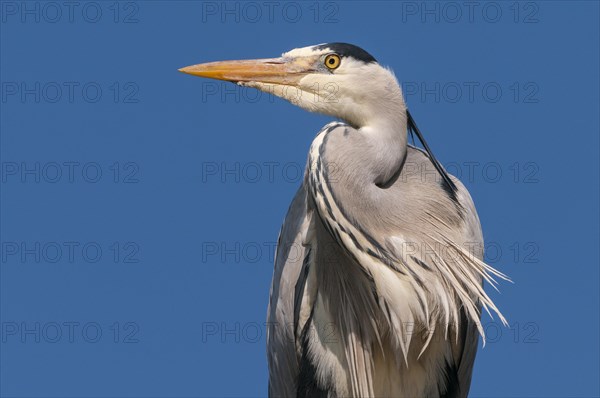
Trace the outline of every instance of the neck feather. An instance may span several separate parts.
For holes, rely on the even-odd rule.
[[[374,183],[381,187],[389,186],[400,173],[405,161],[407,152],[407,117],[405,104],[399,87],[394,78],[393,85],[388,86],[385,98],[372,109],[368,109],[365,119],[359,128],[359,132],[364,135],[368,144],[365,155],[370,156],[370,166],[374,179]]]

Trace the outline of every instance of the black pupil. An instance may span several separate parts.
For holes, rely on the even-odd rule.
[[[330,58],[329,63],[329,64],[333,65],[335,62],[334,58]]]

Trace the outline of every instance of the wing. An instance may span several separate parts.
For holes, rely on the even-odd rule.
[[[442,397],[453,398],[467,398],[470,387],[472,374],[477,348],[479,335],[476,324],[469,320],[462,310],[460,324],[456,339],[452,339],[451,352],[451,357],[446,367],[446,381],[445,385],[446,393]]]
[[[303,185],[297,192],[290,206],[279,235],[267,319],[267,353],[269,368],[269,397],[289,397],[296,396],[296,386],[299,370],[296,354],[294,330],[294,300],[296,285],[299,278],[306,250],[302,243],[303,237],[307,230],[306,195]]]
[[[469,393],[474,363],[477,351],[479,336],[477,324],[470,319],[464,309],[460,308],[460,320],[458,324],[458,330],[452,332],[451,341],[451,356],[446,367],[446,392],[443,396],[447,398],[466,398]],[[481,260],[483,259],[483,238],[479,220],[470,196],[465,197],[468,193],[461,183],[459,192],[462,192],[463,202],[468,210],[465,214],[465,222],[462,234],[466,242],[470,242],[475,244],[472,255]],[[483,278],[478,278],[480,285],[483,281]],[[478,311],[482,309],[478,304]]]
[[[342,155],[320,162],[318,156],[308,162],[311,168],[307,190],[314,199],[316,211],[331,235],[372,279],[381,310],[389,326],[398,363],[410,363],[433,351],[426,351],[433,337],[435,345],[450,345],[443,357],[436,358],[436,369],[424,385],[431,386],[433,395],[467,396],[476,349],[478,332],[483,335],[480,319],[480,307],[496,312],[503,322],[504,319],[483,289],[482,280],[495,283],[493,277],[506,277],[483,262],[481,256],[483,245],[479,221],[469,193],[457,179],[452,178],[457,191],[451,192],[440,182],[427,154],[412,147],[408,151],[406,162],[396,181],[383,189],[362,182],[356,177],[360,172],[337,173],[335,180],[329,178],[333,173],[327,164],[342,165],[345,157],[360,160],[360,154],[349,149]],[[429,335],[422,342],[408,327],[424,325]],[[330,135],[332,141],[344,135],[333,130]]]

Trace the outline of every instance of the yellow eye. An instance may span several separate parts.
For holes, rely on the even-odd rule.
[[[324,62],[327,67],[331,70],[338,68],[341,62],[341,61],[340,57],[336,54],[331,54],[327,55]]]

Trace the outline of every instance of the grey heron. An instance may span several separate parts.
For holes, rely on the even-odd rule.
[[[294,197],[280,231],[269,303],[267,348],[270,396],[296,397],[464,397],[468,394],[479,335],[485,336],[480,319],[481,307],[505,320],[483,288],[483,279],[494,285],[497,278],[507,277],[483,262],[483,240],[479,219],[470,195],[458,179],[448,174],[435,158],[406,107],[400,86],[392,71],[380,65],[373,56],[356,46],[339,42],[293,49],[276,58],[205,63],[179,69],[189,74],[237,83],[274,94],[307,110],[332,116],[340,120],[326,125],[315,137],[309,151],[304,181]],[[408,133],[416,134],[425,150],[408,144]],[[431,166],[440,174],[436,179],[421,170]]]

